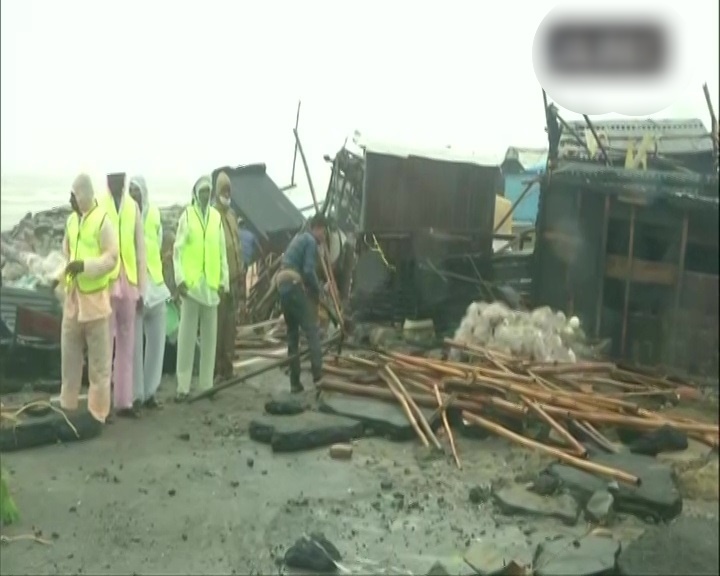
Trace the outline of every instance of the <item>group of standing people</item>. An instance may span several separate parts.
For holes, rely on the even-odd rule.
[[[132,177],[127,183],[125,173],[107,175],[107,192],[96,195],[89,175],[81,174],[73,182],[70,201],[73,210],[66,223],[63,247],[67,262],[57,281],[64,301],[61,338],[62,356],[61,407],[70,410],[77,409],[86,353],[89,385],[87,402],[89,411],[99,422],[107,422],[113,407],[118,416],[137,417],[143,409],[156,409],[162,407],[156,396],[162,376],[166,336],[166,303],[175,297],[180,303],[180,319],[177,342],[177,401],[184,401],[189,396],[196,348],[200,351],[198,389],[210,389],[215,379],[232,377],[236,319],[240,298],[244,293],[244,264],[237,222],[230,206],[231,181],[225,172],[217,175],[214,188],[210,177],[202,177],[194,184],[191,203],[183,212],[178,223],[172,253],[175,295],[168,288],[162,250],[164,237],[159,209],[149,201],[147,185],[143,176]]]

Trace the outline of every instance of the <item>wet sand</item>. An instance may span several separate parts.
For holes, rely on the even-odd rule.
[[[450,459],[429,458],[416,442],[394,443],[380,439],[362,439],[355,444],[352,460],[331,460],[326,448],[290,455],[273,455],[269,448],[247,438],[249,420],[262,413],[265,400],[288,387],[286,375],[275,372],[191,405],[167,404],[161,412],[147,414],[139,421],[115,420],[99,439],[2,455],[3,465],[10,473],[11,488],[22,516],[20,524],[2,529],[5,536],[34,533],[52,542],[48,545],[19,540],[2,546],[2,574],[129,574],[192,573],[201,574],[276,573],[284,552],[301,534],[322,531],[341,551],[344,565],[356,573],[426,573],[438,559],[453,573],[472,573],[462,562],[462,555],[472,540],[489,539],[501,542],[521,538],[532,544],[562,535],[582,537],[589,529],[582,520],[570,528],[555,520],[500,516],[490,503],[472,504],[467,494],[473,486],[508,483],[542,468],[545,462],[527,450],[512,448],[500,439],[457,439],[464,469],[458,471]],[[642,521],[626,517],[612,531],[627,542],[643,532]],[[170,396],[174,383],[168,377],[161,390]]]

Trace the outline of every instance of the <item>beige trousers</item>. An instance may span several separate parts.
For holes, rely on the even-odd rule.
[[[61,364],[62,382],[60,400],[62,409],[75,410],[78,406],[78,399],[81,387],[83,368],[83,352],[87,350],[89,384],[88,397],[88,409],[95,419],[104,423],[110,411],[111,389],[110,385],[112,361],[112,356],[109,318],[83,323],[78,323],[77,317],[69,318],[65,315],[62,322],[61,341]]]

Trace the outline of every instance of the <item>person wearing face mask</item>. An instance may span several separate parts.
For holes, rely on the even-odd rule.
[[[225,172],[221,172],[216,176],[215,189],[215,195],[217,208],[220,213],[227,253],[229,284],[229,292],[222,294],[218,308],[218,329],[215,368],[215,379],[227,379],[233,376],[233,359],[235,347],[236,324],[239,300],[242,295],[242,285],[244,278],[242,248],[236,223],[237,219],[231,207],[231,181]]]
[[[97,421],[105,423],[110,411],[110,390],[112,351],[110,332],[111,303],[110,292],[111,275],[119,259],[116,233],[111,221],[96,201],[91,180],[87,174],[81,174],[73,182],[70,201],[73,211],[67,220],[62,246],[68,263],[64,269],[60,285],[64,290],[61,336],[61,368],[62,380],[60,398],[61,408],[71,411],[77,409],[83,369],[83,353],[87,351],[89,385],[88,396],[88,410]]]
[[[195,349],[199,324],[200,334],[200,354],[198,388],[205,391],[213,386],[217,340],[218,310],[221,294],[229,291],[228,265],[225,238],[220,213],[210,203],[212,185],[210,177],[202,177],[194,184],[192,204],[188,206],[179,219],[173,251],[173,264],[177,289],[181,301],[180,320],[177,342],[177,361],[176,365],[177,383],[176,401],[181,402],[187,399],[190,391]]]
[[[162,376],[166,336],[166,301],[171,297],[170,292],[164,281],[161,253],[163,234],[160,210],[149,202],[146,182],[142,176],[136,176],[130,179],[129,194],[139,207],[142,216],[147,264],[147,279],[145,292],[142,296],[143,307],[138,307],[135,324],[134,377],[133,404],[136,409],[156,409],[161,407],[156,395]]]
[[[108,192],[100,199],[99,204],[106,212],[116,230],[119,253],[119,259],[112,274],[111,299],[113,311],[112,320],[112,329],[115,346],[115,354],[113,364],[113,402],[118,416],[129,417],[136,417],[140,414],[133,404],[133,370],[135,346],[135,325],[137,309],[142,309],[147,274],[143,222],[139,207],[125,190],[125,173],[114,173],[107,176]]]

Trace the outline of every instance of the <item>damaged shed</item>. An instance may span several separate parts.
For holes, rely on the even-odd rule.
[[[487,277],[492,247],[496,194],[502,194],[504,183],[500,166],[486,164],[477,156],[461,154],[451,149],[421,150],[374,142],[362,143],[362,154],[346,153],[337,156],[331,186],[335,197],[328,207],[330,215],[338,215],[341,225],[355,224],[358,238],[357,257],[350,305],[360,321],[396,321],[432,318],[439,331],[453,328],[470,302],[478,297],[483,277]],[[361,157],[362,173],[358,169]]]
[[[693,374],[716,377],[718,373],[718,175],[606,167],[597,163],[560,160],[550,177],[544,180],[541,190],[534,261],[534,300],[580,317],[588,334],[612,339],[612,356],[642,365],[664,365]]]

